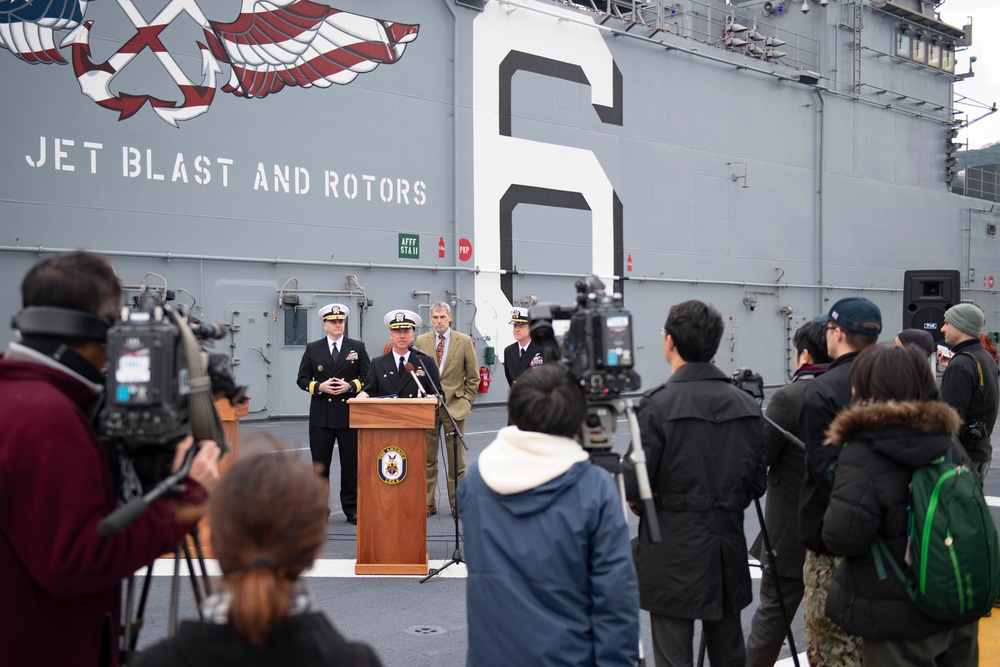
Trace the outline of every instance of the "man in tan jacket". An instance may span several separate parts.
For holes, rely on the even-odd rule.
[[[439,300],[431,306],[431,322],[435,330],[418,336],[414,345],[436,361],[440,375],[441,389],[445,403],[456,421],[460,433],[464,434],[465,421],[477,396],[479,375],[476,352],[471,337],[451,329],[452,315],[448,304]],[[435,427],[428,432],[427,449],[427,516],[437,514],[436,495],[441,428],[445,431],[444,448],[446,453],[448,470],[447,478],[448,494],[453,517],[457,514],[455,493],[457,484],[463,479],[466,469],[463,444],[458,440],[456,453],[452,422],[440,405],[436,413]]]

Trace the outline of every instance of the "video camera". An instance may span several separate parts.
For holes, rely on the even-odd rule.
[[[578,381],[589,401],[601,401],[617,398],[621,393],[638,389],[641,383],[639,375],[633,370],[634,356],[632,340],[631,314],[623,307],[623,297],[619,294],[605,294],[605,284],[595,275],[576,282],[577,296],[575,306],[565,306],[549,303],[541,303],[531,307],[529,327],[532,340],[542,348],[542,357],[545,362],[559,361],[565,364],[573,378]],[[570,320],[569,328],[560,345],[556,340],[552,324],[554,320]]]
[[[532,342],[540,346],[544,363],[562,362],[587,398],[587,415],[584,422],[582,443],[593,463],[604,468],[616,476],[623,502],[626,496],[622,460],[612,449],[612,441],[619,413],[626,415],[633,445],[627,457],[627,463],[634,472],[638,496],[647,519],[644,524],[652,543],[659,543],[660,537],[637,419],[631,401],[621,398],[622,392],[637,390],[642,382],[633,368],[634,360],[631,313],[624,308],[622,294],[606,294],[604,283],[594,274],[576,282],[577,297],[574,307],[542,302],[530,308],[529,326]],[[555,337],[553,325],[554,320],[569,320],[569,329],[560,342]]]
[[[108,372],[106,391],[107,401],[98,423],[104,437],[120,444],[134,464],[144,488],[148,488],[168,476],[176,443],[190,431],[199,439],[214,439],[225,454],[228,447],[214,410],[213,397],[216,392],[225,396],[235,405],[245,400],[246,388],[237,385],[226,354],[208,354],[203,345],[204,341],[223,338],[228,332],[222,324],[205,323],[184,314],[184,308],[168,305],[175,293],[164,288],[145,287],[132,308],[123,308],[120,322],[110,329],[107,336]]]
[[[588,402],[584,447],[592,452],[609,452],[617,416],[622,407],[608,404],[626,391],[637,390],[642,382],[633,368],[634,356],[632,340],[631,313],[624,308],[621,294],[606,294],[604,283],[594,274],[576,282],[577,297],[575,306],[564,306],[551,303],[541,303],[531,307],[529,325],[532,342],[540,346],[544,363],[561,362],[580,386]],[[560,343],[555,337],[553,325],[554,320],[569,320],[569,328]]]

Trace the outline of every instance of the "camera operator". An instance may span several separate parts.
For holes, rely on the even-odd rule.
[[[629,551],[628,529],[612,474],[588,461],[588,455],[577,440],[587,413],[586,402],[579,386],[562,364],[547,364],[524,372],[514,385],[507,405],[513,426],[504,427],[471,467],[457,492],[464,522],[469,580],[467,591],[469,666],[552,665],[632,667],[638,658],[639,625],[636,575]]]
[[[692,665],[693,619],[701,619],[710,663],[714,666],[744,667],[745,652],[740,613],[753,599],[743,525],[744,511],[753,499],[762,496],[766,486],[762,418],[757,401],[735,386],[712,362],[725,328],[717,310],[699,301],[688,301],[672,306],[663,329],[663,355],[673,371],[666,383],[646,393],[638,412],[643,447],[648,464],[662,544],[650,544],[648,533],[640,528],[635,555],[640,586],[640,605],[650,613],[656,667]]]
[[[952,349],[950,359],[940,349],[937,354],[940,363],[946,366],[941,382],[941,398],[958,412],[963,424],[959,438],[975,467],[981,483],[985,482],[992,458],[992,448],[990,439],[996,421],[998,409],[998,372],[996,363],[980,342],[980,334],[985,323],[984,315],[978,307],[969,303],[960,303],[950,308],[945,312],[943,325],[941,330],[946,344]]]
[[[100,256],[78,250],[41,261],[26,274],[21,287],[23,311],[14,319],[22,338],[0,357],[0,508],[0,586],[5,602],[0,607],[0,654],[4,665],[118,665],[118,640],[122,599],[120,581],[161,554],[173,549],[192,527],[197,505],[202,504],[218,478],[219,449],[212,441],[201,441],[181,497],[159,499],[113,538],[99,538],[97,524],[115,509],[117,464],[113,449],[103,444],[93,422],[104,388],[107,330],[118,317],[122,290],[113,268]],[[177,446],[173,466],[177,469],[193,442],[190,435]],[[39,313],[52,320],[39,326]],[[66,334],[53,333],[65,326]]]

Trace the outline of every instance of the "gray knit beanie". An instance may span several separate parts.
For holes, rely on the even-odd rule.
[[[944,313],[944,320],[969,336],[979,337],[985,323],[985,318],[983,312],[975,305],[968,303],[960,303],[950,308]]]

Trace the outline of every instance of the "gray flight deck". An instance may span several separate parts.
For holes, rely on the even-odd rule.
[[[423,584],[416,576],[353,576],[353,562],[328,562],[351,561],[355,556],[355,527],[347,523],[337,504],[337,492],[331,492],[331,513],[328,539],[322,558],[327,560],[322,569],[332,575],[310,577],[308,583],[318,604],[347,637],[372,643],[385,665],[404,665],[412,667],[456,667],[464,664],[466,646],[465,565],[453,565]],[[241,432],[242,452],[249,451],[257,433],[277,437],[287,442],[305,459],[309,458],[307,425],[303,419],[245,423]],[[506,421],[505,407],[485,406],[474,409],[467,423],[468,462],[474,461]],[[170,577],[156,576],[146,614],[147,626],[140,634],[140,648],[166,636]],[[427,549],[433,565],[451,559],[454,549],[454,522],[446,511],[428,519]],[[181,582],[180,618],[194,618],[195,610],[188,581]],[[759,524],[752,504],[746,512],[745,530],[749,541],[757,534]],[[746,631],[756,605],[759,570],[750,568],[754,579],[754,602],[743,612],[743,624]],[[648,614],[642,611],[641,620],[643,649],[648,657],[651,653]],[[793,623],[797,650],[804,652],[803,623],[801,609]],[[623,453],[628,441],[626,425],[619,422],[614,449]],[[995,473],[987,479],[987,496],[1000,496],[1000,480]],[[439,480],[438,505],[447,507],[447,492],[443,480]],[[637,517],[630,517],[632,535],[638,527]],[[332,477],[335,481],[339,473],[335,454]],[[170,566],[160,562],[156,571],[165,570]],[[787,646],[782,651],[782,658],[790,658]],[[994,520],[1000,518],[1000,511],[994,508]],[[791,665],[790,659],[780,665]]]

